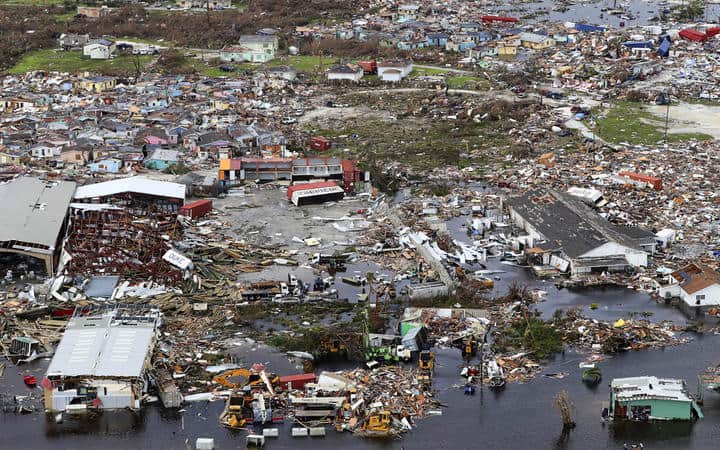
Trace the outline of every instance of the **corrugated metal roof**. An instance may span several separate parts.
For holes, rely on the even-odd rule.
[[[75,199],[89,199],[110,196],[128,192],[165,197],[181,199],[185,200],[185,185],[176,183],[152,180],[142,177],[131,177],[109,181],[79,187],[75,194]]]
[[[693,399],[690,398],[684,381],[680,379],[665,379],[652,376],[639,376],[641,377],[618,378],[612,380],[611,387],[615,394],[615,397],[619,400],[629,400],[635,398],[662,398],[689,402]]]
[[[113,311],[100,316],[74,317],[69,323],[47,371],[49,377],[66,376],[123,377],[139,377],[142,373],[144,363],[153,346],[156,330],[155,321],[117,321]]]
[[[0,241],[17,241],[38,244],[53,249],[66,216],[68,207],[75,191],[76,183],[63,181],[50,182],[30,177],[19,177],[7,183],[0,184],[0,202],[3,212],[0,216]]]

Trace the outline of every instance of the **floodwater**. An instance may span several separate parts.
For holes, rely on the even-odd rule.
[[[542,23],[547,21],[556,22],[576,22],[611,27],[619,27],[621,22],[624,22],[626,28],[654,24],[658,23],[651,20],[673,5],[673,1],[663,2],[640,0],[626,0],[578,1],[568,2],[549,0],[542,0],[535,2],[509,2],[492,9],[514,17],[522,18],[523,23],[530,22]],[[716,22],[720,14],[720,6],[716,3],[706,2],[704,20],[710,22]],[[624,8],[624,13],[617,15],[608,14],[607,9],[614,9],[615,5],[619,8]],[[533,13],[534,17],[527,17]]]
[[[462,381],[458,374],[462,362],[458,349],[438,350],[438,364],[434,380],[439,399],[448,406],[441,415],[418,420],[415,429],[397,441],[364,440],[330,430],[325,438],[291,438],[289,422],[281,425],[280,437],[267,443],[266,448],[285,449],[359,449],[366,448],[389,449],[473,449],[480,448],[505,449],[538,448],[597,449],[622,448],[624,443],[643,443],[646,448],[689,448],[704,449],[715,448],[720,431],[716,425],[720,419],[720,395],[706,392],[703,410],[705,418],[695,423],[613,423],[602,425],[599,412],[608,398],[607,382],[616,377],[650,375],[686,378],[692,392],[697,387],[696,374],[716,361],[720,337],[713,335],[698,336],[688,345],[620,354],[601,363],[604,379],[597,388],[589,388],[580,381],[582,355],[569,352],[558,356],[533,380],[525,384],[509,384],[500,393],[482,389],[473,397],[463,396]],[[164,411],[157,406],[149,406],[141,415],[127,412],[106,413],[94,421],[66,421],[59,425],[40,414],[19,415],[5,414],[0,416],[0,427],[3,433],[0,448],[47,449],[89,449],[94,448],[117,449],[137,448],[150,449],[184,449],[186,440],[194,443],[196,437],[213,437],[219,449],[245,448],[245,433],[224,429],[218,425],[217,418],[223,407],[222,401],[188,404],[179,412]],[[575,429],[563,436],[559,414],[553,405],[553,396],[564,388],[574,405]],[[27,391],[15,369],[8,368],[2,382],[3,390]],[[262,354],[257,357],[280,369],[282,356]],[[567,378],[559,379],[544,377],[542,373],[568,372]],[[42,370],[48,362],[38,362],[35,367]]]
[[[591,389],[581,382],[581,370],[577,365],[585,358],[572,350],[555,357],[534,380],[524,384],[508,384],[503,391],[495,392],[484,389],[473,397],[464,396],[459,372],[462,362],[459,351],[454,349],[437,349],[438,365],[434,380],[439,399],[446,405],[441,416],[433,416],[418,420],[415,428],[401,440],[385,441],[365,440],[329,429],[326,438],[291,438],[290,422],[280,425],[280,438],[267,441],[266,447],[278,449],[474,449],[482,447],[496,449],[546,448],[589,449],[623,448],[623,444],[644,444],[645,448],[715,448],[720,431],[716,425],[720,419],[720,394],[705,393],[704,419],[695,423],[661,423],[653,424],[619,423],[601,424],[600,412],[609,395],[607,385],[612,378],[645,375],[685,378],[692,393],[697,389],[697,374],[705,368],[719,362],[717,350],[720,336],[689,334],[694,339],[687,345],[619,354],[601,363],[603,382]],[[23,415],[0,414],[0,448],[47,449],[135,448],[152,449],[185,449],[186,441],[193,444],[198,437],[213,437],[219,449],[245,448],[245,432],[224,429],[218,425],[217,418],[223,408],[223,401],[187,404],[181,411],[166,411],[153,404],[137,415],[128,412],[106,413],[93,420],[69,420],[57,425],[43,413]],[[547,291],[546,301],[538,305],[539,309],[548,317],[555,309],[597,303],[601,306],[595,311],[583,307],[584,314],[607,320],[626,317],[632,312],[650,311],[652,321],[669,320],[684,322],[684,316],[673,308],[657,304],[646,294],[619,288],[599,290],[557,290],[551,282],[542,282],[531,277],[527,270],[490,261],[487,268],[503,270],[495,288],[499,294],[514,280]],[[247,363],[262,362],[271,370],[280,373],[292,373],[300,370],[283,355],[259,344],[245,344],[238,338],[239,344],[230,351]],[[38,361],[20,368],[9,365],[0,384],[0,392],[27,394],[30,390],[23,385],[22,376],[27,369],[40,378],[48,361]],[[573,403],[577,428],[563,435],[559,413],[553,405],[553,396],[566,389]],[[462,237],[462,218],[450,222],[450,230],[455,236]],[[379,270],[377,266],[362,264],[348,270],[361,272]],[[543,375],[562,372],[569,375],[558,380]],[[343,297],[352,297],[356,290],[349,286]],[[341,366],[326,366],[330,371]],[[40,390],[33,390],[39,398]]]

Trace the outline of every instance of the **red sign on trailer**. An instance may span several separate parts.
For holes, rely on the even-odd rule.
[[[312,373],[307,373],[303,374],[290,375],[281,377],[279,381],[280,385],[283,389],[288,389],[288,384],[291,389],[303,389],[306,384],[311,383],[315,383],[317,379],[316,375]]]
[[[341,200],[344,196],[344,190],[334,182],[330,181],[321,182],[298,184],[290,186],[287,191],[288,199],[297,206],[310,203],[316,203],[333,200]]]
[[[377,63],[374,59],[369,61],[359,61],[358,64],[361,68],[362,67],[365,75],[372,75],[377,73]]]
[[[501,16],[485,15],[487,16],[482,16],[481,19],[484,22],[497,22],[514,23],[519,22],[517,18]]]
[[[212,201],[207,199],[203,199],[205,200],[200,200],[183,205],[180,209],[180,214],[196,219],[205,215],[212,210]]]

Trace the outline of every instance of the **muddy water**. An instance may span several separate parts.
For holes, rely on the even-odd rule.
[[[587,449],[622,448],[624,443],[643,443],[646,448],[715,448],[720,433],[716,425],[720,417],[720,395],[708,392],[703,410],[706,418],[696,423],[620,424],[602,425],[599,418],[601,408],[608,398],[607,383],[614,377],[649,375],[686,378],[693,393],[697,387],[697,374],[704,368],[719,361],[720,336],[711,335],[690,335],[694,341],[684,346],[620,354],[601,363],[603,382],[593,390],[580,382],[582,355],[572,352],[559,355],[548,364],[543,373],[568,372],[562,380],[541,375],[526,384],[510,384],[501,392],[480,391],[473,397],[464,396],[458,374],[462,362],[458,350],[438,350],[438,366],[434,382],[439,397],[448,407],[443,409],[443,415],[417,421],[417,427],[402,440],[389,442],[357,439],[347,433],[341,434],[329,430],[326,438],[291,438],[289,423],[281,425],[280,438],[269,442],[266,448],[289,449],[360,449],[365,448],[398,449],[465,449],[488,448],[496,449],[551,448]],[[164,411],[156,405],[149,406],[143,413],[105,413],[95,420],[68,420],[58,425],[41,414],[18,415],[8,414],[0,415],[0,428],[3,433],[0,448],[44,449],[49,448],[85,449],[103,448],[184,449],[186,440],[192,443],[198,437],[214,437],[218,449],[245,448],[245,433],[223,429],[216,423],[223,406],[222,402],[188,404],[179,412]],[[491,262],[489,267],[505,270],[496,282],[496,289],[501,290],[516,279],[548,291],[547,300],[539,306],[548,316],[558,308],[597,302],[602,306],[594,312],[586,308],[584,312],[609,321],[633,311],[653,311],[652,320],[685,320],[675,309],[657,305],[646,295],[622,289],[568,291],[555,289],[553,285],[532,279],[524,269]],[[257,361],[280,373],[291,373],[298,370],[285,356],[261,345],[239,343],[233,352],[249,363]],[[577,427],[567,435],[562,435],[559,415],[552,404],[552,397],[565,388],[574,404]],[[22,384],[22,372],[10,365],[0,383],[0,391],[23,394],[31,391]],[[47,361],[39,361],[23,369],[40,376],[47,366]],[[362,265],[349,270],[362,272],[379,268]],[[355,294],[357,288],[348,287],[347,296]],[[451,231],[464,232],[451,224]]]
[[[566,4],[567,11],[559,10],[563,2],[547,0],[536,2],[509,2],[491,9],[502,12],[515,17],[521,17],[535,14],[533,18],[523,19],[523,22],[562,22],[567,21],[588,23],[601,26],[619,27],[621,22],[625,22],[625,27],[644,26],[658,23],[650,21],[669,6],[662,6],[663,2],[639,0],[622,1],[608,0],[593,2],[585,2],[579,1],[574,4]],[[706,2],[704,20],[710,22],[717,22],[720,12],[720,5]],[[611,15],[602,9],[613,9],[615,4],[620,8],[623,4],[626,5],[624,14],[619,15]],[[672,2],[664,2],[665,5],[672,4]]]
[[[686,378],[692,391],[696,388],[696,374],[718,359],[719,336],[699,336],[690,344],[678,347],[621,354],[602,363],[603,381],[596,389],[590,389],[580,381],[581,370],[577,367],[583,356],[570,352],[556,358],[545,368],[545,373],[568,372],[567,378],[557,379],[540,376],[527,384],[510,384],[501,392],[480,391],[472,398],[463,395],[458,372],[461,362],[458,350],[439,350],[435,384],[440,399],[449,406],[443,409],[443,415],[416,421],[417,427],[402,440],[388,442],[363,440],[329,431],[327,438],[290,438],[290,424],[282,425],[279,439],[268,442],[267,448],[286,449],[388,448],[397,449],[467,449],[486,448],[499,449],[548,448],[591,449],[622,448],[623,443],[644,443],[645,448],[715,448],[720,432],[716,425],[720,417],[720,395],[708,393],[703,410],[706,418],[694,424],[679,423],[602,425],[599,419],[600,411],[608,396],[607,383],[611,378],[644,374]],[[0,448],[44,449],[48,448],[87,449],[97,448],[114,449],[183,449],[186,440],[194,441],[197,437],[214,437],[218,449],[244,448],[244,433],[227,430],[217,426],[217,417],[223,406],[221,402],[187,404],[181,412],[169,412],[152,405],[141,414],[107,413],[92,421],[65,421],[61,426],[47,420],[43,414],[18,415],[8,414],[0,416],[0,427],[3,433]],[[562,435],[559,415],[552,405],[552,397],[563,388],[567,390],[574,405],[577,428],[566,436]],[[2,382],[2,390],[26,391],[16,370],[7,370]],[[278,367],[282,364],[283,355],[263,354],[258,358]],[[39,363],[35,367],[42,370],[47,363]]]

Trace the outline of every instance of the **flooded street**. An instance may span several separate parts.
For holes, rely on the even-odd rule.
[[[18,283],[4,269],[0,300],[3,343],[28,346],[20,355],[34,359],[41,344],[56,355],[17,366],[7,359],[0,380],[0,449],[195,449],[197,438],[212,438],[216,449],[245,449],[248,434],[264,432],[253,420],[273,423],[280,435],[264,442],[267,449],[448,449],[702,449],[719,448],[720,393],[699,391],[699,373],[720,363],[720,333],[687,331],[689,319],[670,299],[704,316],[697,323],[718,330],[720,306],[720,202],[716,194],[718,147],[702,147],[720,136],[720,108],[704,100],[718,98],[720,31],[690,40],[695,25],[674,23],[669,10],[680,2],[635,0],[567,1],[423,2],[366,2],[341,13],[302,18],[298,7],[275,28],[253,2],[229,2],[234,12],[216,26],[232,24],[232,31],[217,37],[217,65],[206,65],[205,43],[190,47],[156,35],[174,52],[155,56],[135,52],[104,58],[109,63],[136,60],[136,81],[102,75],[80,81],[69,70],[51,84],[45,70],[17,70],[17,78],[4,84],[0,150],[14,152],[12,178],[42,170],[35,183],[43,193],[93,163],[52,223],[61,224],[46,245],[20,240],[61,202],[22,199],[22,210],[33,210],[0,248]],[[652,376],[686,380],[689,393],[702,399],[703,419],[695,421],[602,422],[613,378]],[[348,370],[335,390],[311,377],[273,378],[303,373],[302,358],[321,360],[313,372]],[[15,253],[46,251],[47,280],[37,283],[35,270],[20,272]],[[451,343],[474,355],[484,336],[493,338],[492,363],[463,360],[460,348],[427,347],[433,343]],[[601,352],[644,348],[596,356],[603,379],[592,387],[581,380],[590,354],[579,347]],[[460,370],[469,364],[503,389],[481,386],[469,396]],[[702,89],[668,107],[655,104],[659,92],[702,83]],[[25,46],[90,64],[90,34],[78,50]],[[366,361],[406,361],[408,367],[361,371],[362,362],[326,360],[352,354]],[[176,62],[187,74],[165,68],[161,78],[141,79],[140,54],[154,65]],[[554,398],[566,390],[576,427],[566,432]],[[175,198],[154,185],[183,171],[200,178],[176,186]],[[647,107],[619,109],[632,86],[649,95]],[[668,114],[669,134],[708,134],[682,141],[656,140]],[[247,39],[263,46],[256,60],[219,55],[247,51]],[[129,301],[131,305],[99,325],[101,307]],[[119,16],[114,22],[139,24],[157,20],[154,14]],[[705,3],[703,21],[720,20],[720,3]],[[189,17],[222,17],[208,4],[187,13]],[[140,194],[142,215],[119,214]],[[324,426],[325,437],[292,437],[293,427],[307,433]],[[122,182],[125,169],[156,178]],[[75,33],[83,22],[68,17],[61,27]],[[104,295],[92,295],[91,283],[111,283]],[[35,409],[16,414],[13,396]],[[374,432],[402,436],[398,439],[360,438]],[[402,313],[406,305],[445,307]],[[95,162],[94,149],[116,148]],[[618,135],[614,147],[605,135],[606,125]],[[239,403],[208,400],[219,392]],[[566,288],[564,283],[607,285],[589,288]],[[35,30],[21,29],[16,36],[34,37]],[[47,415],[41,385],[49,388]],[[113,328],[129,333],[111,341]],[[663,302],[649,294],[667,289]],[[576,27],[569,21],[611,28]],[[54,45],[56,28],[44,30]],[[476,235],[467,231],[475,217]],[[391,53],[409,61],[390,61]]]
[[[585,355],[570,351],[554,357],[536,378],[525,384],[510,384],[497,393],[484,388],[471,398],[463,394],[463,379],[458,375],[463,362],[457,349],[436,349],[438,363],[433,383],[440,400],[447,405],[442,416],[427,417],[416,422],[416,428],[401,441],[364,440],[332,431],[324,438],[290,438],[290,422],[281,425],[280,438],[268,442],[265,447],[280,449],[356,449],[367,448],[390,449],[478,449],[478,439],[483,439],[482,447],[498,449],[537,448],[599,449],[622,448],[624,443],[643,443],[646,448],[712,448],[720,433],[715,424],[720,418],[720,394],[706,392],[703,412],[706,418],[695,423],[635,423],[601,424],[600,412],[609,395],[608,384],[611,379],[626,376],[652,375],[687,379],[690,392],[697,392],[697,373],[716,362],[720,336],[690,334],[692,342],[682,346],[621,353],[602,362],[603,380],[598,386],[591,388],[582,383],[579,365]],[[217,418],[223,408],[223,401],[188,403],[178,412],[168,412],[155,403],[140,414],[104,412],[96,421],[70,420],[58,425],[41,413],[24,415],[4,414],[0,418],[4,435],[0,448],[18,448],[17,441],[26,449],[64,448],[71,449],[107,448],[184,449],[186,440],[193,442],[198,437],[214,437],[218,449],[245,448],[245,433],[225,429],[218,425]],[[646,294],[619,288],[584,290],[555,289],[554,284],[533,279],[527,270],[490,261],[487,268],[506,271],[497,275],[495,294],[504,291],[509,284],[517,281],[548,292],[546,300],[537,306],[548,318],[557,309],[581,306],[583,314],[602,320],[615,320],[635,312],[650,311],[652,321],[672,320],[681,323],[686,319],[678,310],[657,303]],[[273,352],[261,345],[242,345],[232,352],[247,363],[263,362],[273,371],[289,373],[300,370],[288,362],[284,354]],[[553,396],[563,389],[567,390],[573,403],[577,427],[566,435],[562,434],[560,416],[553,404]],[[8,367],[2,380],[2,390],[23,394],[28,392],[16,368]],[[357,288],[339,283],[342,298],[356,295]],[[38,361],[32,366],[39,377],[44,371],[48,361]],[[357,271],[378,270],[376,266],[364,264],[353,268]],[[326,370],[347,368],[348,364],[339,366],[327,365],[320,368]],[[555,373],[568,373],[563,379],[545,377]],[[590,310],[589,303],[599,303],[598,310]]]
[[[331,431],[326,438],[290,438],[289,422],[281,426],[280,438],[267,443],[266,448],[287,449],[387,448],[398,449],[478,449],[478,439],[482,438],[484,448],[506,449],[533,448],[621,449],[624,443],[644,443],[645,448],[682,448],[703,449],[714,448],[720,432],[715,424],[720,420],[720,394],[705,393],[704,418],[695,423],[623,423],[602,425],[599,412],[608,399],[607,384],[612,378],[645,374],[686,379],[691,393],[696,391],[698,372],[716,362],[720,336],[700,334],[688,345],[620,354],[601,363],[603,381],[595,388],[588,388],[580,379],[582,370],[577,367],[583,356],[572,352],[557,356],[533,381],[525,384],[509,384],[503,391],[493,392],[485,388],[472,397],[463,395],[462,379],[458,374],[462,361],[458,350],[438,350],[438,364],[434,381],[439,397],[448,407],[443,409],[443,415],[417,420],[417,427],[401,441],[379,441],[354,438],[349,433],[339,434]],[[139,414],[106,412],[96,421],[67,421],[59,425],[41,414],[18,415],[6,413],[0,417],[3,437],[0,448],[47,449],[80,449],[103,448],[183,449],[187,438],[193,442],[198,437],[214,437],[218,449],[245,448],[245,433],[228,430],[218,426],[217,419],[223,407],[223,401],[188,404],[179,412],[167,412],[154,405]],[[574,405],[577,427],[566,436],[562,436],[560,415],[553,405],[553,396],[563,389],[567,390]],[[2,382],[3,390],[12,388],[20,394],[27,391],[13,369],[8,367]],[[270,367],[279,369],[283,355],[270,356],[257,355],[271,362]],[[542,374],[568,372],[567,377],[560,379],[548,378]],[[38,369],[44,369],[44,362],[36,364]]]
[[[652,19],[660,14],[665,9],[673,6],[673,2],[660,2],[640,0],[619,1],[613,0],[578,2],[559,2],[545,0],[537,2],[519,3],[514,2],[497,7],[497,11],[501,11],[518,16],[530,16],[528,20],[538,22],[549,21],[565,21],[587,23],[603,26],[619,27],[622,21],[625,27],[641,26],[652,24]],[[720,4],[706,2],[704,18],[708,21],[716,21],[720,13]],[[609,10],[625,7],[622,13],[610,14]]]

